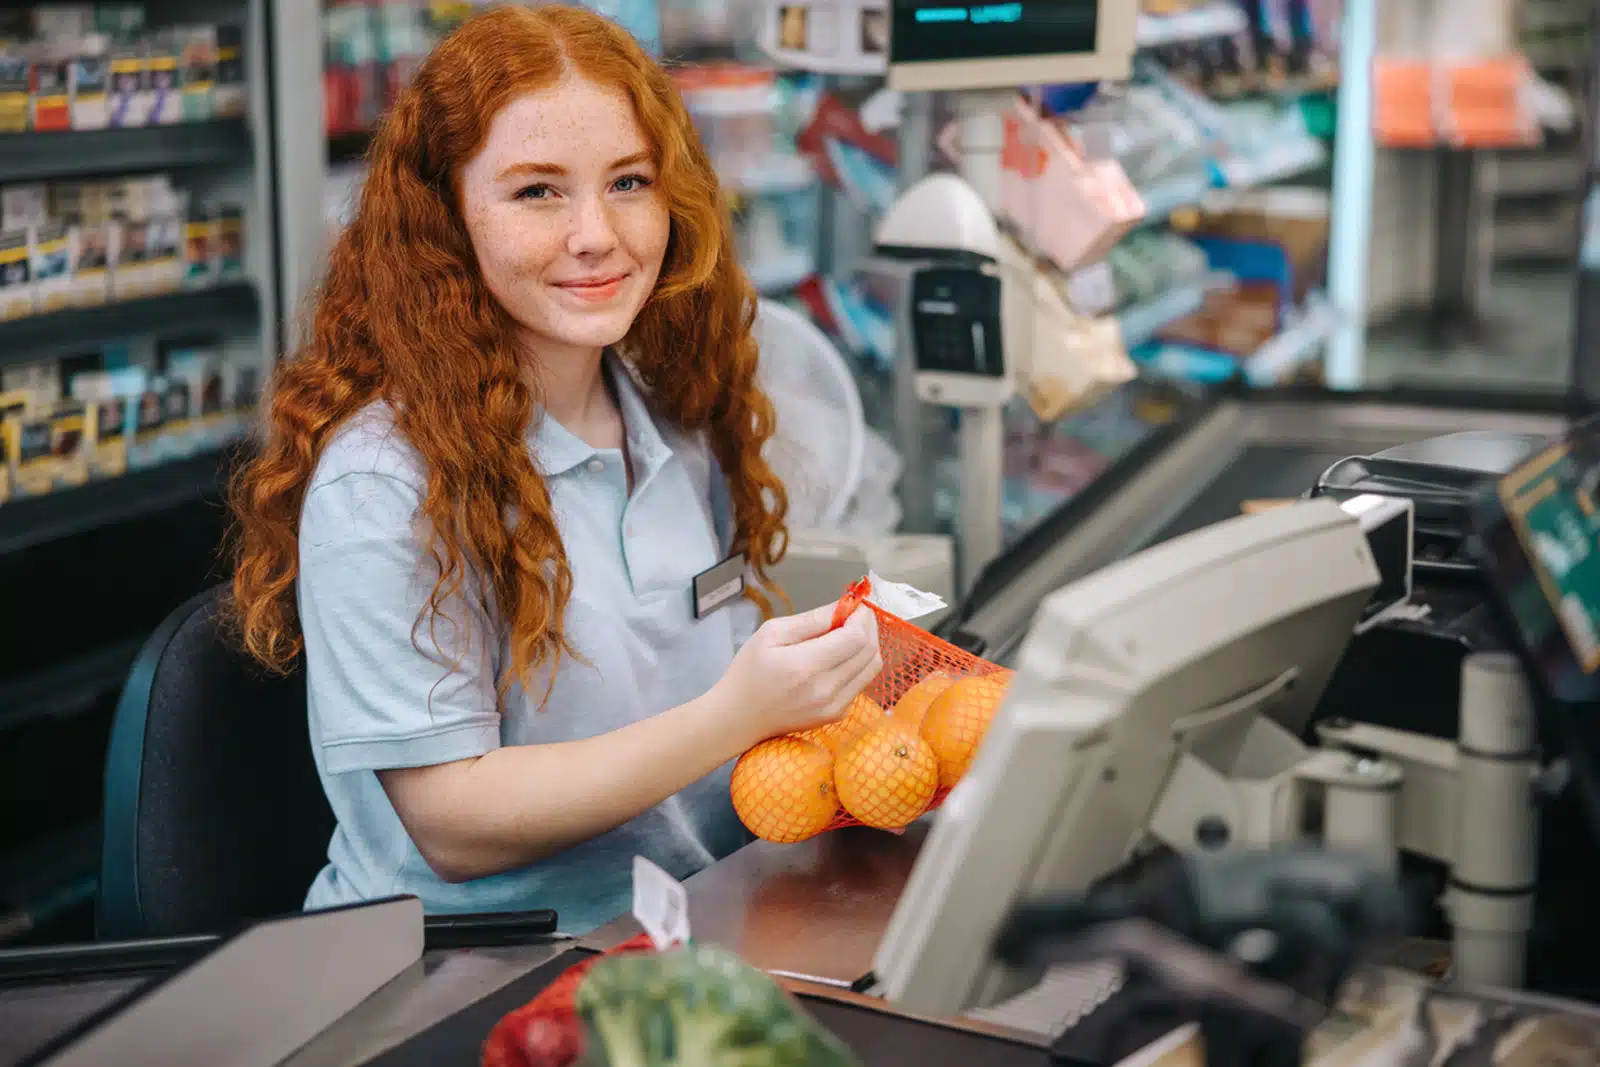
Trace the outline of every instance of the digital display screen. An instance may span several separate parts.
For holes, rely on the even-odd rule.
[[[890,40],[891,63],[955,60],[999,59],[1054,54],[1089,54],[1098,50],[1099,0],[1015,0],[986,3],[956,3],[945,0],[893,0]]]
[[[1584,703],[1600,698],[1600,425],[1590,423],[1487,487],[1475,513],[1475,547],[1479,562],[1516,632],[1516,638],[1548,694],[1562,701]]]

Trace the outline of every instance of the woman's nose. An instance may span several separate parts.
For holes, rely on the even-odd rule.
[[[578,200],[574,209],[569,237],[569,252],[577,256],[602,254],[611,250],[617,242],[616,233],[608,206],[601,197],[586,197]]]

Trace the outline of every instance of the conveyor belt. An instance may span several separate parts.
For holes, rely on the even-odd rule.
[[[1328,467],[1352,453],[1321,448],[1264,444],[1246,446],[1237,459],[1206,485],[1182,512],[1158,532],[1150,543],[1159,543],[1239,515],[1243,504],[1248,500],[1296,498],[1305,493]]]
[[[1324,394],[1313,397],[1269,394],[1263,397],[1225,398],[1193,406],[1029,534],[1018,545],[987,568],[941,632],[997,661],[1009,662],[1042,601],[1051,592],[1134,552],[1239,514],[1244,500],[1298,497],[1311,488],[1326,469],[1341,459],[1464,430],[1487,430],[1555,436],[1566,426],[1566,416],[1554,410],[1510,411],[1458,401],[1451,406]]]

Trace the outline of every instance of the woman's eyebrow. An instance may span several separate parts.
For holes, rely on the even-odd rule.
[[[560,165],[536,162],[520,162],[507,167],[497,176],[501,180],[514,177],[539,176],[561,176],[567,173],[566,169]]]

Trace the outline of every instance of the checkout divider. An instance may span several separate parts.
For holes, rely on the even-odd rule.
[[[1568,424],[1561,399],[1495,400],[1425,394],[1346,395],[1316,391],[1230,392],[1201,396],[1152,388],[1148,404],[1169,404],[1170,416],[1156,432],[981,574],[969,596],[943,626],[947,638],[1004,663],[1048,593],[1123,556],[1237,511],[1245,498],[1301,496],[1332,460],[1462,430],[1483,429],[1556,435]],[[863,994],[874,951],[913,866],[927,825],[896,835],[861,829],[839,830],[797,845],[754,843],[685,882],[695,940],[719,944],[779,978],[867,1064],[1050,1063],[1049,1035],[986,1018],[931,1020],[908,1015]],[[300,1067],[477,1063],[483,1039],[500,1017],[524,1004],[584,954],[618,945],[640,930],[628,917],[574,941],[528,926],[514,936],[459,930],[453,943],[425,949],[419,934],[415,953],[375,995],[362,998],[289,1057],[261,1061]],[[0,952],[0,1066],[38,1056],[37,1046],[101,1023],[171,987],[170,981],[237,947],[239,940],[189,938],[150,943]],[[257,1008],[255,1026],[273,1027],[266,1000],[290,973],[263,956],[240,995]],[[211,1046],[211,1060],[252,1067],[226,1046]],[[285,929],[318,916],[283,919]],[[202,1062],[168,1055],[166,1063]],[[174,1019],[172,1035],[189,1025]]]

